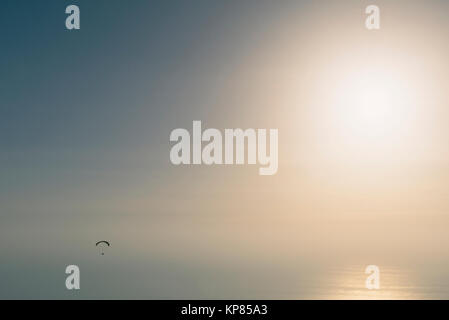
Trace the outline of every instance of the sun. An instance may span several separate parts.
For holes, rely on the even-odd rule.
[[[371,147],[385,145],[403,138],[409,130],[413,104],[409,97],[409,88],[407,81],[390,70],[376,68],[376,69],[367,68],[352,72],[344,76],[335,87],[332,100],[331,113],[332,124],[334,133],[344,142],[354,144],[360,144]]]

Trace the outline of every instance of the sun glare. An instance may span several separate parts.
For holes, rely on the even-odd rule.
[[[334,124],[338,133],[349,142],[360,142],[372,144],[383,144],[402,137],[407,132],[409,125],[409,121],[412,110],[412,106],[407,94],[407,85],[405,81],[394,74],[385,70],[368,70],[355,72],[345,77],[337,86],[335,93],[332,118],[335,119]]]

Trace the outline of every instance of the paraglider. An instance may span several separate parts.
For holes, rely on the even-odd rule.
[[[110,247],[110,243],[108,241],[102,240],[103,241],[98,241],[96,244],[97,247],[100,246],[101,254],[101,255],[105,255],[104,254],[103,248],[106,246]]]

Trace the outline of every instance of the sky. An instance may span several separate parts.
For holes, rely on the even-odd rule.
[[[275,299],[356,298],[449,298],[448,186],[449,170],[448,140],[449,86],[447,1],[429,0],[362,1],[300,0],[155,1],[84,0],[2,0],[0,6],[0,299],[180,299],[213,298]],[[192,121],[201,120],[205,128],[259,128],[279,130],[279,171],[273,176],[258,176],[258,166],[175,166],[170,163],[170,132],[178,127],[192,131]],[[365,266],[373,264],[385,271],[385,284],[379,292],[364,292]],[[381,9],[381,30],[369,31],[365,28],[365,7],[375,2]],[[65,288],[65,266],[77,264],[81,271],[81,290],[70,291]],[[74,3],[81,10],[81,30],[65,29],[65,8]],[[101,257],[94,243],[108,240],[112,245]]]

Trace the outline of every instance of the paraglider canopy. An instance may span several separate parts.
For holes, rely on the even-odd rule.
[[[103,243],[107,245],[108,246],[110,246],[110,243],[107,241],[100,241],[96,243],[96,247],[97,246],[101,243]]]

